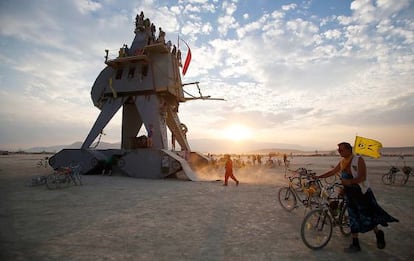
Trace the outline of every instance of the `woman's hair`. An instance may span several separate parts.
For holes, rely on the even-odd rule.
[[[352,145],[351,147],[350,143],[346,142],[342,142],[338,144],[338,148],[339,146],[343,146],[343,148],[348,149],[346,150],[352,151]]]

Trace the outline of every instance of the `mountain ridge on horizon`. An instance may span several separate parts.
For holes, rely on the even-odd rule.
[[[230,141],[222,139],[193,139],[188,141],[193,151],[198,151],[204,153],[251,153],[263,150],[273,150],[289,152],[308,152],[317,150],[316,148],[303,146],[293,144],[289,144],[269,142],[258,142],[250,141],[244,142]],[[26,149],[23,151],[30,152],[56,152],[65,149],[79,149],[83,143],[77,140],[76,142],[66,145],[38,146]],[[120,149],[120,142],[111,143],[101,141],[96,148],[99,149]],[[95,142],[91,147],[96,146]]]
[[[327,153],[336,151],[336,147],[329,150],[321,150],[313,147],[294,144],[289,144],[270,142],[253,142],[255,141],[241,142],[231,141],[219,139],[191,139],[189,142],[193,151],[197,151],[203,153],[212,153],[216,154],[225,153],[241,153],[239,154],[280,152],[287,153]],[[45,152],[55,153],[63,149],[80,149],[82,142],[78,141],[68,145],[41,146],[33,147],[23,151],[34,153]],[[382,149],[383,153],[392,154],[414,154],[414,146],[408,146],[406,147],[386,147]],[[112,143],[101,141],[96,148],[99,149],[120,149],[120,142]],[[96,146],[95,142],[91,147]]]

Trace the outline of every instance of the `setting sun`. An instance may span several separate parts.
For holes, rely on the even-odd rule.
[[[249,139],[251,135],[251,131],[248,127],[241,125],[232,125],[223,130],[223,136],[227,139],[238,141]]]

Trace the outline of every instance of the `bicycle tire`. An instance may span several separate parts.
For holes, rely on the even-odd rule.
[[[346,203],[342,206],[339,218],[339,222],[340,228],[341,233],[345,236],[347,236],[351,235],[351,230],[350,223],[349,214],[347,210],[347,205]]]
[[[387,173],[382,176],[382,180],[383,184],[388,185],[392,184],[394,182],[393,175],[394,174],[388,173]]]
[[[301,226],[301,236],[302,240],[307,247],[313,250],[317,250],[321,249],[327,245],[331,238],[332,234],[333,227],[332,220],[330,216],[326,210],[320,209],[314,209],[307,214],[304,219]]]
[[[46,187],[50,190],[54,190],[58,188],[58,186],[57,182],[58,182],[55,174],[51,174],[47,176],[46,181]]]
[[[291,211],[295,208],[297,207],[297,200],[295,195],[291,189],[289,188],[291,187],[282,187],[281,189],[280,187],[278,194],[278,198],[279,202],[284,209],[290,212]]]

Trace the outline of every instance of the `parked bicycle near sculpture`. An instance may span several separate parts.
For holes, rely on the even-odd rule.
[[[402,167],[397,167],[400,162],[396,162],[395,164],[391,166],[387,173],[382,176],[382,181],[385,185],[396,184],[400,185],[404,185],[407,183],[410,176],[414,175],[414,173],[412,167],[406,165],[406,162],[404,156],[400,155],[402,156],[399,156],[399,161],[402,161]]]
[[[53,173],[48,176],[47,175],[46,185],[48,189],[52,190],[60,188],[69,186],[70,184],[74,184],[75,186],[80,185],[82,185],[81,174],[81,167],[78,163],[78,165],[70,165],[69,167],[65,167],[57,170]]]
[[[311,249],[315,250],[320,249],[326,246],[330,240],[332,235],[333,227],[339,226],[341,233],[345,236],[349,236],[351,232],[349,221],[349,217],[347,209],[347,201],[341,194],[342,185],[338,182],[321,189],[321,199],[319,207],[309,212],[305,217],[301,225],[301,238],[305,245]]]
[[[37,162],[36,166],[39,168],[44,167],[42,168],[47,168],[49,166],[48,159],[49,161],[49,157],[45,157],[41,159]]]

